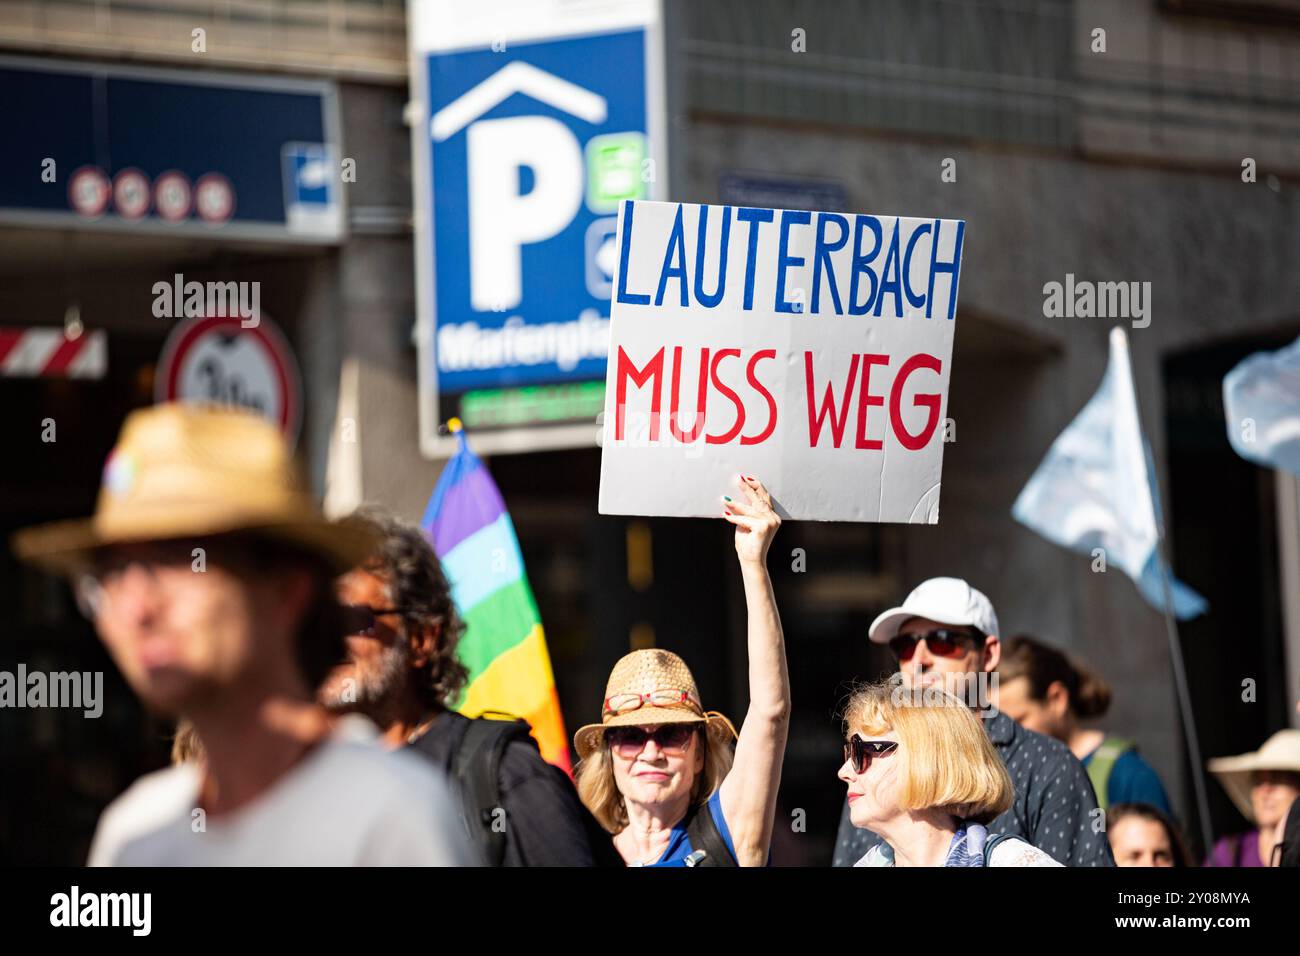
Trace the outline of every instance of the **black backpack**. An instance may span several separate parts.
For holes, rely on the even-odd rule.
[[[686,858],[685,865],[689,867],[738,867],[738,862],[727,846],[706,803],[692,808],[686,819],[686,829],[693,852]]]
[[[526,744],[535,754],[538,765],[559,776],[564,772],[545,763],[526,721],[505,714],[506,719],[493,719],[486,716],[472,719],[455,712],[443,712],[427,732],[416,739],[411,746],[446,773],[459,798],[463,828],[478,853],[480,863],[496,867],[506,863],[510,847],[500,782],[505,753],[516,742]],[[595,866],[624,866],[609,835],[573,794],[573,803],[579,812]],[[524,857],[522,848],[516,842],[516,858],[509,861],[525,866],[537,863]]]
[[[507,850],[506,829],[499,782],[501,763],[507,747],[514,741],[527,741],[535,746],[530,733],[530,725],[522,719],[495,719],[481,717],[476,719],[464,719],[464,731],[453,751],[448,771],[460,795],[463,823],[472,843],[488,866],[498,867],[503,864]]]

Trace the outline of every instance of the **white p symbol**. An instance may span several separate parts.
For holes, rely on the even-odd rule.
[[[584,185],[583,153],[575,136],[562,122],[544,116],[526,116],[474,122],[467,131],[470,243],[471,305],[479,312],[517,307],[522,297],[522,245],[551,238],[571,223],[582,201]],[[519,169],[526,166],[533,172],[533,188],[521,194]]]
[[[575,135],[560,121],[546,116],[525,116],[470,122],[517,92],[524,94],[596,126],[607,121],[607,102],[600,95],[517,59],[438,111],[430,120],[433,141],[443,141],[468,124],[466,136],[470,232],[471,306],[478,311],[496,311],[516,307],[522,299],[521,246],[551,238],[571,223],[580,206],[584,189],[584,160]],[[521,192],[519,170],[524,166],[533,171],[532,189]]]

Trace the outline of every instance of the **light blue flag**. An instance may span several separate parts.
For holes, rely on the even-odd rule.
[[[1279,351],[1254,353],[1242,361],[1225,376],[1223,383],[1224,409],[1229,442],[1239,455],[1257,463],[1300,475],[1300,339]]]
[[[1015,519],[1053,542],[1084,554],[1102,547],[1107,565],[1118,566],[1132,578],[1144,598],[1157,609],[1165,609],[1159,551],[1158,497],[1148,451],[1141,431],[1127,342],[1122,328],[1111,330],[1109,363],[1099,388],[1072,423],[1058,437],[1012,507]],[[1174,616],[1185,620],[1208,610],[1205,599],[1169,574]]]

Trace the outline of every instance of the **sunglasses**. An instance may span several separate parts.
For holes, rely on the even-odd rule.
[[[894,752],[898,746],[898,741],[866,741],[855,735],[847,739],[844,745],[844,761],[851,761],[855,773],[861,774],[869,768],[873,758],[880,758]]]
[[[652,691],[644,694],[634,693],[625,693],[612,696],[604,701],[604,714],[615,715],[633,711],[647,705],[657,707],[672,707],[684,704],[693,711],[702,715],[702,708],[686,690],[667,688]]]
[[[650,731],[637,726],[609,728],[605,733],[606,739],[610,747],[622,757],[633,758],[642,752],[648,741],[653,740],[659,750],[676,755],[683,753],[697,730],[698,725],[694,722],[663,724]]]
[[[980,633],[974,634],[964,631],[941,628],[922,634],[899,635],[889,641],[889,647],[899,661],[904,663],[910,660],[914,654],[918,643],[924,640],[930,653],[938,657],[949,658],[959,657],[971,650],[982,646],[984,635]]]
[[[345,634],[369,636],[373,635],[378,623],[378,617],[391,614],[405,614],[410,609],[402,608],[376,608],[366,605],[345,604],[341,606]]]

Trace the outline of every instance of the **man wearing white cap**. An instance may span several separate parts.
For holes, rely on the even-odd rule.
[[[1010,774],[1015,790],[1013,806],[988,825],[989,834],[1007,834],[1023,839],[1068,866],[1113,866],[1102,819],[1085,769],[1063,743],[1025,729],[993,707],[983,712],[985,730]],[[902,687],[909,690],[942,689],[971,702],[970,686],[980,674],[993,674],[1000,656],[999,625],[989,598],[962,579],[943,577],[926,580],[910,593],[902,605],[877,616],[868,633],[872,642],[888,645],[897,660]],[[880,839],[873,832],[852,826],[845,803],[834,858],[835,866],[852,866]]]

